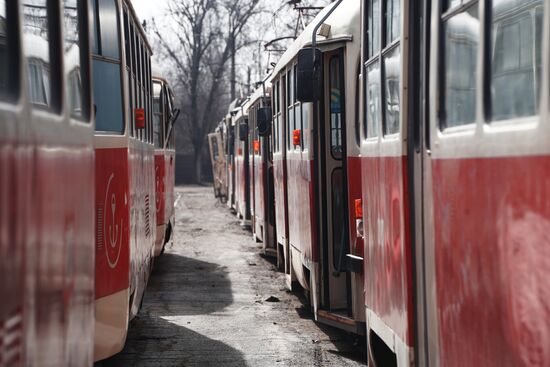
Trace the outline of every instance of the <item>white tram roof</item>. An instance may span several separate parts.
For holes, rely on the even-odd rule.
[[[243,105],[243,109],[247,114],[249,109],[255,102],[264,97],[268,97],[270,95],[270,91],[271,85],[270,81],[264,81],[262,85],[255,89],[247,99]]]
[[[361,25],[360,22],[360,2],[356,0],[343,0],[342,2],[326,20],[324,23],[330,26],[330,32],[328,37],[317,35],[317,44],[319,47],[327,43],[353,41],[353,34],[359,34]],[[289,47],[279,60],[272,73],[272,77],[276,77],[279,72],[291,61],[295,58],[299,50],[307,46],[311,46],[313,30],[321,20],[336,4],[335,1],[324,8]]]

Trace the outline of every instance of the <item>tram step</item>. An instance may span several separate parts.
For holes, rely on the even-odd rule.
[[[357,321],[351,318],[334,313],[324,310],[317,310],[317,318],[318,322],[332,326],[346,331],[360,335],[365,335],[366,326],[365,322]]]

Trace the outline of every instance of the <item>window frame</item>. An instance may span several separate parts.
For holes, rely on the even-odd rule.
[[[120,131],[109,131],[97,130],[97,124],[95,128],[95,134],[106,135],[124,135],[128,132],[127,113],[125,107],[125,99],[128,93],[125,89],[124,84],[124,78],[123,67],[125,67],[122,59],[123,55],[122,50],[122,31],[120,11],[117,0],[110,0],[115,4],[116,14],[116,24],[118,47],[119,54],[117,59],[102,55],[101,24],[99,16],[99,2],[102,0],[92,0],[92,8],[96,13],[92,15],[96,21],[97,26],[92,30],[95,34],[92,35],[97,43],[97,54],[94,54],[91,50],[91,60],[117,65],[118,65],[119,75],[122,117],[122,127]],[[91,90],[95,90],[95,87],[91,84]]]
[[[402,92],[403,76],[401,72],[403,61],[403,50],[401,46],[403,31],[401,25],[399,28],[399,36],[393,40],[389,39],[387,33],[387,13],[386,15],[387,2],[393,0],[366,0],[367,9],[365,19],[367,26],[365,29],[365,44],[366,52],[364,56],[365,60],[360,70],[364,73],[363,80],[363,88],[364,94],[362,103],[364,104],[363,115],[363,125],[361,128],[364,140],[391,139],[400,135],[403,129],[403,122],[401,116],[403,104]],[[386,133],[387,124],[386,113],[386,74],[385,61],[390,58],[391,54],[399,48],[399,56],[400,60],[399,67],[399,124],[397,132]],[[378,83],[379,87],[379,124],[376,126],[377,130],[373,135],[369,135],[368,126],[368,108],[367,101],[368,89],[367,84],[368,76],[367,69],[377,64],[379,69]],[[379,5],[378,33],[378,50],[371,53],[371,47],[368,34],[370,28],[369,17],[369,13],[372,7],[373,1],[378,1]],[[399,1],[400,15],[399,21],[401,22],[403,18],[403,7],[402,0]]]

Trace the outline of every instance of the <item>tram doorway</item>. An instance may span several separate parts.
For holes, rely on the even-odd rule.
[[[351,315],[351,275],[347,269],[346,256],[349,252],[349,227],[347,190],[345,104],[344,61],[344,53],[342,48],[334,51],[323,53],[323,87],[319,131],[318,170],[320,228],[319,229],[321,271],[321,308],[318,312],[319,321],[330,323],[337,323],[339,328],[342,323],[347,324]]]

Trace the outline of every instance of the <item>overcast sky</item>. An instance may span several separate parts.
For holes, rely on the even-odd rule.
[[[147,20],[153,17],[157,18],[165,14],[167,0],[132,0],[132,3],[140,20],[140,21]]]

